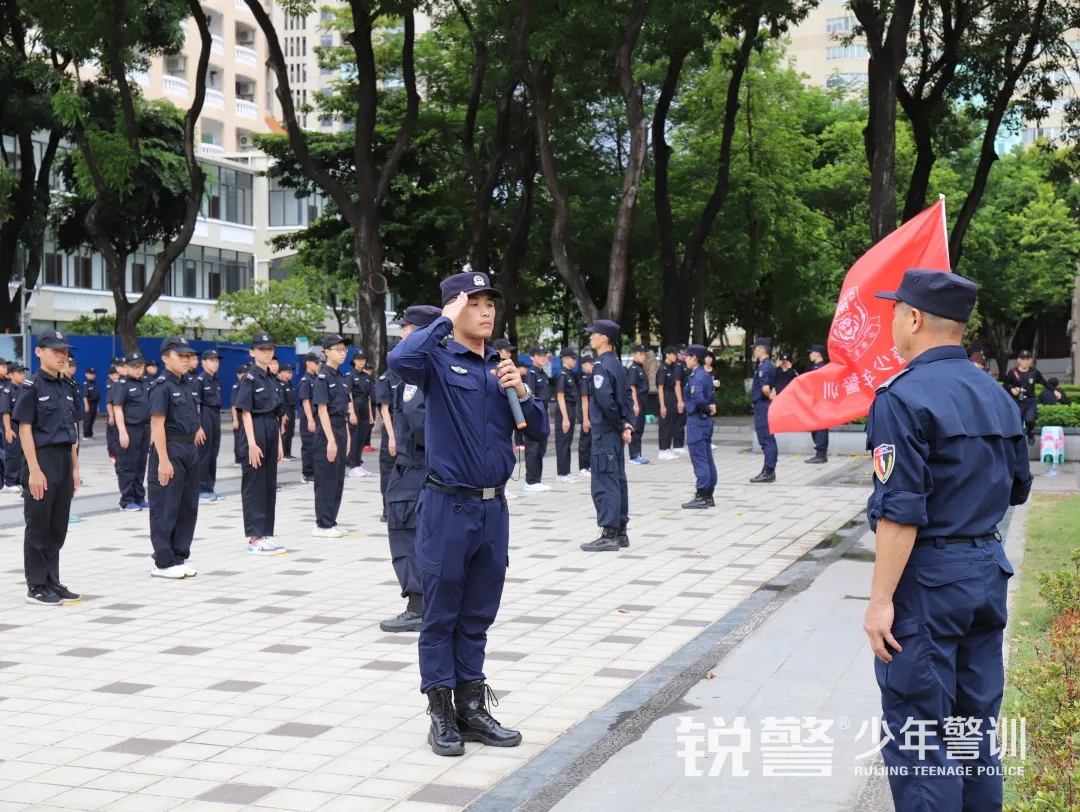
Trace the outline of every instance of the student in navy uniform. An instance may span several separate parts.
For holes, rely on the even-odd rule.
[[[908,366],[878,389],[866,425],[867,447],[873,454],[875,478],[866,514],[876,535],[877,552],[864,627],[874,654],[885,729],[883,754],[897,812],[932,810],[1001,810],[1003,803],[1003,777],[992,734],[1005,686],[1002,648],[1012,567],[1000,543],[999,524],[1009,507],[1026,502],[1032,483],[1023,423],[1007,391],[969,362],[960,341],[977,298],[978,286],[957,274],[914,269],[907,271],[897,291],[876,294],[895,301],[891,338]],[[969,739],[978,757],[957,761],[952,747],[905,748],[903,732],[913,719],[940,738],[950,720],[981,734]]]
[[[358,347],[352,360],[352,372],[350,376],[351,394],[354,414],[356,418],[355,425],[350,424],[351,438],[351,451],[348,463],[348,476],[357,477],[370,477],[375,475],[363,467],[363,449],[370,443],[371,431],[374,424],[374,414],[371,401],[374,381],[366,371],[366,356],[362,348]]]
[[[84,402],[84,411],[85,415],[83,437],[88,440],[94,438],[93,429],[97,416],[101,397],[96,378],[96,370],[92,367],[88,367],[85,373],[85,382],[82,393]]]
[[[587,478],[591,477],[592,429],[589,413],[589,403],[592,392],[592,377],[594,366],[594,357],[589,353],[584,353],[580,356],[582,372],[579,383],[579,412],[581,427],[578,450],[579,476]]]
[[[26,379],[25,367],[14,361],[9,367],[9,378],[0,389],[0,416],[2,416],[4,436],[7,446],[5,452],[7,464],[3,480],[0,484],[0,491],[20,495],[24,492],[21,483],[22,468],[24,463],[18,422],[12,416],[19,389]]]
[[[375,385],[375,400],[382,418],[382,431],[379,460],[380,474],[380,489],[383,499],[383,510],[379,521],[387,522],[387,516],[385,499],[386,487],[393,469],[396,452],[396,439],[393,427],[393,408],[397,390],[400,385],[400,378],[390,369],[380,376]]]
[[[145,358],[139,353],[134,353],[126,359],[128,374],[119,380],[112,390],[114,413],[117,427],[120,450],[116,467],[121,495],[120,506],[122,510],[136,511],[148,508],[144,483],[150,443],[149,428],[150,417],[147,382],[144,378]]]
[[[293,370],[291,364],[281,364],[278,376],[283,385],[283,404],[284,430],[282,437],[284,460],[291,461],[296,460],[292,453],[292,445],[296,430],[297,410],[297,396],[296,389],[292,386]]]
[[[383,632],[415,632],[420,630],[423,612],[423,589],[420,574],[414,561],[418,498],[427,474],[425,455],[425,394],[417,385],[404,383],[398,388],[398,402],[394,418],[394,432],[398,442],[394,468],[388,481],[386,494],[389,541],[393,567],[401,589],[401,596],[408,601],[405,610],[396,617],[379,623]],[[441,316],[440,308],[429,306],[413,306],[406,309],[401,326],[402,340],[418,328],[427,327]]]
[[[161,343],[161,353],[166,372],[156,379],[150,393],[151,432],[152,442],[149,460],[148,485],[150,509],[150,532],[155,565],[150,576],[177,580],[196,576],[198,571],[187,565],[198,515],[200,482],[205,470],[199,458],[209,443],[205,427],[200,425],[200,403],[190,382],[183,379],[197,353],[183,337],[171,337]],[[209,381],[205,372],[200,382],[204,393]],[[220,404],[212,410],[219,419]],[[214,352],[213,365],[219,363]]]
[[[0,436],[0,479],[6,475],[6,454],[5,452],[6,442],[4,437]],[[5,385],[8,381],[8,373],[9,365],[6,359],[0,358],[0,386]]]
[[[490,343],[498,353],[501,360],[516,360],[515,355],[516,345],[512,345],[508,339],[500,337]],[[524,438],[520,430],[515,429],[514,438],[515,451],[524,450],[525,446]],[[529,370],[525,365],[523,375]],[[519,370],[522,366],[518,364]]]
[[[202,355],[203,372],[195,377],[199,388],[200,424],[205,436],[205,442],[199,448],[199,500],[209,502],[225,498],[216,492],[217,464],[221,441],[221,418],[222,396],[221,382],[218,373],[220,366],[220,356],[216,350],[211,349],[205,351]]]
[[[107,451],[111,463],[115,466],[119,451],[118,433],[116,425],[112,398],[115,385],[122,377],[126,376],[127,370],[126,361],[122,358],[116,358],[110,368],[105,390],[105,400],[107,417],[106,434]]]
[[[1060,382],[1057,377],[1052,377],[1046,380],[1046,388],[1042,391],[1038,397],[1038,404],[1050,406],[1059,405],[1070,405],[1070,400],[1067,394],[1059,388]]]
[[[649,388],[648,376],[645,365],[647,358],[647,348],[640,344],[633,346],[632,362],[627,375],[633,407],[634,423],[634,434],[629,450],[630,462],[639,465],[649,464],[649,460],[642,456],[642,440],[646,424],[646,418]]]
[[[829,433],[828,428],[811,432],[815,450],[815,456],[805,461],[806,464],[824,464],[828,462]],[[819,369],[826,365],[825,356],[827,349],[826,345],[815,344],[810,348],[809,357],[811,364],[811,371]]]
[[[1017,365],[1009,370],[1005,376],[1005,385],[1020,411],[1024,423],[1028,444],[1034,445],[1034,428],[1037,421],[1037,402],[1035,392],[1036,383],[1046,387],[1046,382],[1041,373],[1033,364],[1033,353],[1029,350],[1021,350],[1017,357]]]
[[[463,755],[465,740],[505,747],[520,745],[521,733],[503,728],[490,714],[486,706],[492,695],[483,671],[488,630],[497,615],[508,564],[509,514],[503,491],[516,463],[511,436],[515,425],[505,388],[515,388],[526,422],[525,437],[539,439],[548,433],[547,413],[521,380],[512,360],[498,361],[497,352],[484,344],[493,331],[496,298],[502,295],[490,285],[486,274],[469,272],[455,275],[442,282],[443,314],[427,327],[415,330],[389,354],[388,365],[404,382],[418,387],[426,395],[426,446],[429,474],[417,507],[416,561],[423,581],[424,610],[419,642],[421,689],[428,697],[431,725],[427,740],[437,755]],[[455,340],[439,345],[453,331]]]
[[[308,351],[304,360],[305,370],[298,383],[297,389],[300,417],[302,483],[309,484],[314,482],[314,448],[316,425],[311,399],[314,379],[322,365],[326,354],[319,348]]]
[[[237,394],[239,390],[239,384],[250,367],[245,364],[240,364],[236,370],[236,383],[232,386],[230,398],[231,408],[234,456],[234,463],[239,466],[244,462],[240,451],[240,433],[241,429],[240,416],[236,406]]]
[[[673,425],[672,442],[673,446],[672,452],[676,457],[688,455],[685,445],[686,414],[685,405],[685,397],[686,381],[688,377],[688,371],[686,361],[687,344],[678,344],[677,349],[677,356],[675,364],[679,371],[677,387],[678,393],[677,413]]]
[[[597,354],[592,376],[592,391],[589,398],[590,421],[593,434],[591,468],[592,496],[602,536],[580,546],[583,551],[614,551],[630,546],[626,530],[629,516],[625,447],[631,442],[633,434],[633,410],[625,370],[612,349],[620,333],[619,325],[609,320],[599,320],[585,329],[591,333],[590,345]]]
[[[554,422],[558,481],[565,484],[576,484],[581,482],[571,474],[571,453],[577,419],[578,385],[574,371],[577,361],[577,354],[571,348],[563,348],[560,352],[562,367],[554,380],[555,398]]]
[[[675,460],[678,456],[672,449],[672,444],[678,419],[683,408],[683,391],[682,368],[678,363],[678,349],[674,346],[666,346],[664,350],[664,360],[656,372],[656,383],[660,404],[659,441],[659,449],[658,460]]]
[[[691,344],[687,349],[687,364],[689,376],[686,382],[685,399],[687,418],[686,439],[696,480],[695,498],[681,506],[685,509],[702,509],[715,507],[714,492],[717,481],[717,471],[711,445],[714,426],[713,418],[716,408],[713,396],[713,377],[701,366],[708,349],[704,346]]]
[[[157,380],[159,370],[157,362],[152,359],[148,359],[146,365],[145,376],[150,380]]]
[[[314,503],[316,523],[311,535],[320,538],[341,538],[348,534],[336,525],[342,499],[350,440],[348,426],[350,411],[350,383],[342,369],[347,355],[347,348],[343,336],[331,334],[323,338],[321,344],[327,359],[313,381],[311,404],[315,410],[316,428],[314,454]]]
[[[533,439],[525,438],[525,462],[526,484],[522,487],[523,492],[551,492],[551,487],[542,482],[543,460],[547,450],[548,437],[546,435],[541,439]],[[551,382],[544,368],[550,359],[550,355],[546,349],[536,345],[530,352],[530,356],[532,364],[525,377],[525,383],[529,386],[535,397],[548,412],[551,396]]]
[[[753,344],[754,357],[758,364],[753,376],[750,395],[754,416],[754,428],[764,456],[764,465],[762,471],[749,481],[754,484],[775,482],[775,469],[777,464],[778,450],[775,438],[769,431],[768,420],[769,405],[776,395],[776,368],[770,359],[772,342],[770,338],[756,338]]]
[[[779,354],[776,372],[776,393],[779,394],[798,376],[798,372],[792,367],[791,359],[791,355],[785,352]]]
[[[76,602],[81,597],[60,584],[59,555],[66,539],[71,502],[80,485],[78,447],[79,394],[77,386],[63,374],[67,364],[67,353],[71,346],[60,331],[46,331],[38,337],[35,353],[42,364],[39,373],[22,384],[11,418],[18,423],[25,463],[23,482],[26,492],[24,499],[24,565],[28,589],[26,602],[34,605],[53,606]]]

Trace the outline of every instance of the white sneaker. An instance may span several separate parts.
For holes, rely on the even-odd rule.
[[[510,492],[504,489],[504,495],[507,500],[512,501],[518,499],[517,495]]]
[[[591,478],[592,474],[590,469],[583,468],[579,470],[578,475],[583,478]]]
[[[670,450],[660,450],[656,459],[664,461],[669,460],[674,458]]]
[[[338,527],[324,528],[316,526],[311,533],[312,536],[318,538],[340,538],[344,537],[348,534]]]
[[[178,580],[187,577],[188,569],[185,565],[175,565],[164,569],[156,567],[150,571],[150,575],[154,577]]]
[[[564,484],[580,484],[580,480],[569,475],[561,475],[557,477],[557,482]]]
[[[347,476],[352,477],[363,477],[367,475],[361,467],[356,467],[348,469]]]
[[[373,472],[366,469],[362,466],[361,466],[356,469],[359,473],[356,475],[363,478],[376,476]]]
[[[287,552],[285,547],[277,545],[269,539],[265,538],[257,539],[254,543],[249,542],[247,550],[250,554],[269,556],[274,556],[283,554]]]
[[[688,455],[688,450],[684,447],[680,448],[673,449],[673,454],[677,457],[683,457]]]
[[[0,488],[0,493],[14,494],[21,495],[23,491],[22,486],[13,485],[7,485]]]
[[[552,490],[551,487],[541,482],[542,483],[526,483],[521,490],[525,493],[531,493],[548,492]]]

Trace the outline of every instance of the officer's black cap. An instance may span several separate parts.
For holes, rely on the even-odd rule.
[[[681,354],[685,354],[689,346],[681,343],[677,345],[677,353]]]
[[[579,360],[583,364],[588,363],[592,363],[595,361],[595,357],[590,353],[586,352],[581,355]]]
[[[292,372],[293,368],[291,365],[286,363],[287,364],[282,364],[279,368],[279,372],[284,372],[288,371]]]
[[[1026,359],[1034,357],[1032,351],[1026,349],[1019,352],[1017,357]]]
[[[38,346],[43,348],[58,349],[73,349],[73,345],[69,344],[62,332],[55,330],[49,330],[39,334],[37,342]]]
[[[68,361],[70,366],[74,366],[77,362],[75,356],[73,352],[69,351],[68,356]],[[4,362],[5,367],[7,364],[7,362]]]
[[[686,347],[685,351],[687,355],[692,355],[702,361],[708,352],[708,348],[703,345],[691,344]]]
[[[779,361],[791,361],[791,356],[789,352],[784,352],[779,355]]]
[[[920,269],[910,269],[905,272],[902,282],[895,292],[876,292],[876,298],[898,301],[928,313],[956,322],[967,322],[975,305],[979,288],[977,284],[955,273]]]
[[[497,350],[513,350],[517,348],[513,345],[505,338],[495,339],[492,346]]]
[[[122,357],[114,358],[113,363],[114,366],[122,366],[127,364],[126,359]]]
[[[344,345],[346,343],[344,337],[338,334],[329,334],[324,337],[321,342],[322,349],[328,349],[336,345],[340,344]]]
[[[813,344],[808,352],[817,352],[823,355],[825,355],[827,351],[826,345],[818,344]]]
[[[537,345],[532,347],[529,353],[531,357],[532,356],[538,356],[548,354],[548,351],[542,346]]]
[[[254,336],[250,343],[250,349],[272,348],[276,346],[270,334],[261,333]]]
[[[647,352],[647,348],[641,344],[634,344],[632,350],[632,352],[636,353],[641,352]]]
[[[0,358],[0,366],[9,366],[9,362],[5,359],[4,358]]]
[[[767,350],[771,350],[772,346],[772,342],[771,338],[767,337],[759,337],[754,339],[753,346],[756,347],[761,346]]]
[[[621,330],[620,326],[612,320],[601,319],[586,327],[586,332],[603,334],[614,342],[620,334]]]
[[[503,294],[491,285],[488,275],[480,272],[467,271],[453,275],[442,281],[440,285],[442,300],[444,305],[457,298],[459,294],[464,293],[468,295],[484,292],[488,293],[495,298],[501,298]]]
[[[8,363],[9,369],[9,373],[15,373],[21,371],[25,371],[26,368],[20,363],[15,361]],[[87,372],[92,372],[92,369],[88,369]]]
[[[115,366],[110,366],[107,374],[117,374],[117,370]]]
[[[420,328],[428,326],[438,319],[442,314],[441,309],[433,306],[423,305],[415,305],[407,308],[401,319],[399,319],[391,323],[399,326],[410,325]]]
[[[562,349],[559,354],[561,358],[578,358],[576,351],[571,348],[566,347]]]
[[[215,349],[211,349],[203,352],[201,357],[203,361],[215,359],[219,359],[220,355]]]
[[[676,346],[672,345],[667,345],[669,346],[665,346],[663,351],[665,355],[673,354],[677,354],[678,351]]]
[[[238,376],[245,374],[249,370],[250,366],[246,364],[242,364],[237,367],[236,372]]]
[[[145,365],[146,361],[145,357],[141,354],[136,352],[137,353],[133,353],[125,359],[125,363],[130,366],[132,365],[141,364]]]
[[[362,347],[357,346],[355,349],[355,353],[352,360],[354,361],[358,359],[366,359],[366,354]]]
[[[195,355],[196,352],[185,338],[181,337],[170,337],[163,340],[160,349],[162,355],[169,351],[174,351],[182,355]]]
[[[84,375],[85,374],[95,374],[96,376],[96,370],[92,367],[88,367],[85,371]],[[16,363],[12,366],[20,366],[20,365]]]
[[[320,363],[325,361],[325,352],[320,348],[313,348],[305,355],[304,362],[316,362]]]

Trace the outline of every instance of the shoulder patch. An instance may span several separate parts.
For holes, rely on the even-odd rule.
[[[245,375],[245,378],[249,380],[254,380],[254,376],[249,373]]]
[[[876,389],[876,392],[880,392],[885,391],[898,379],[909,371],[910,367],[905,367],[904,369],[887,379]]]
[[[418,388],[416,385],[406,384],[403,390],[403,401],[408,402],[412,400],[416,393]]]
[[[381,381],[386,379],[386,374],[384,373],[383,375],[379,376],[379,380]]]
[[[880,482],[884,484],[890,478],[895,466],[895,446],[891,444],[882,444],[875,447],[873,451],[873,455],[875,474]]]
[[[34,379],[30,378],[24,380],[22,386],[28,388],[32,388],[35,383]]]
[[[604,376],[597,374],[593,376],[593,386],[596,388],[601,388],[604,382]]]

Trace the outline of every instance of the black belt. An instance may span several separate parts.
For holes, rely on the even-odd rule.
[[[167,434],[166,436],[167,442],[171,442],[194,443],[195,439],[195,435],[189,435]]]
[[[426,484],[442,492],[452,495],[473,498],[478,498],[485,501],[501,497],[503,494],[503,487],[487,488],[483,488],[455,487],[444,484],[433,477],[429,475],[426,481]]]
[[[1000,534],[995,534],[990,536],[974,537],[937,537],[918,539],[914,542],[916,546],[926,546],[933,545],[939,542],[946,544],[974,543],[980,541],[995,541],[1000,542],[1001,538]]]

